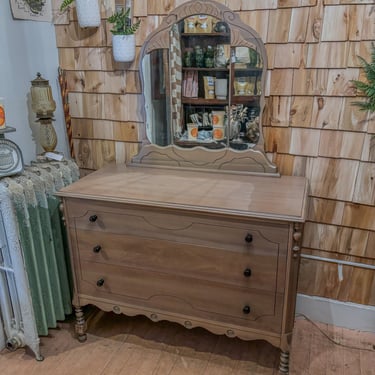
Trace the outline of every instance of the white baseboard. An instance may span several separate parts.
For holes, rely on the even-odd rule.
[[[370,332],[375,332],[375,306],[370,306],[338,301],[324,298],[298,294],[297,296],[296,311],[296,315],[299,313],[305,315],[313,321],[324,323],[355,330]]]

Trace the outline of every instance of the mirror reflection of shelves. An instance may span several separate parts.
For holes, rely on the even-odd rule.
[[[256,47],[231,45],[231,32],[229,24],[202,14],[194,17],[187,17],[178,24],[182,68],[181,107],[181,122],[180,129],[174,135],[174,144],[181,147],[189,147],[200,146],[211,149],[227,147],[238,150],[244,150],[255,146],[259,138],[259,115],[263,67],[263,61]]]

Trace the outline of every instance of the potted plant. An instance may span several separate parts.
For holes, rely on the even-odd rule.
[[[358,106],[363,111],[375,112],[375,46],[373,46],[371,57],[371,62],[367,62],[365,59],[360,56],[357,57],[360,59],[361,66],[363,67],[367,82],[362,81],[358,80],[352,80],[352,82],[357,91],[362,94],[366,97],[366,101],[356,101],[351,104]]]
[[[140,20],[133,24],[129,16],[130,12],[130,8],[125,9],[127,10],[123,9],[117,11],[111,16],[106,20],[110,23],[114,25],[111,30],[112,36],[112,44],[114,60],[120,62],[130,62],[134,60],[135,56],[135,33],[138,29],[140,25]]]
[[[92,27],[96,27],[100,26],[101,19],[100,14],[100,9],[99,5],[98,0],[63,0],[60,7],[61,12],[65,11],[73,2],[75,2],[78,22],[80,27],[83,28]]]

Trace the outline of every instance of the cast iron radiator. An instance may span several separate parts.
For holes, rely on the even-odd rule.
[[[72,312],[71,303],[71,273],[67,248],[65,229],[62,224],[59,207],[61,201],[53,195],[57,190],[79,179],[79,169],[73,161],[36,162],[25,168],[22,174],[0,179],[0,350],[6,347],[11,350],[27,345],[35,354],[37,360],[43,360],[39,348],[39,335],[48,335],[48,328],[56,328],[58,320],[64,320],[66,316]]]

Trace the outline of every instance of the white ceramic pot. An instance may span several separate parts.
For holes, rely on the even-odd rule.
[[[77,16],[79,25],[81,28],[94,27],[99,27],[101,22],[100,8],[98,0],[75,0],[76,6]]]
[[[120,62],[132,62],[135,58],[135,35],[133,34],[131,35],[112,35],[112,40],[113,56],[115,61]]]

